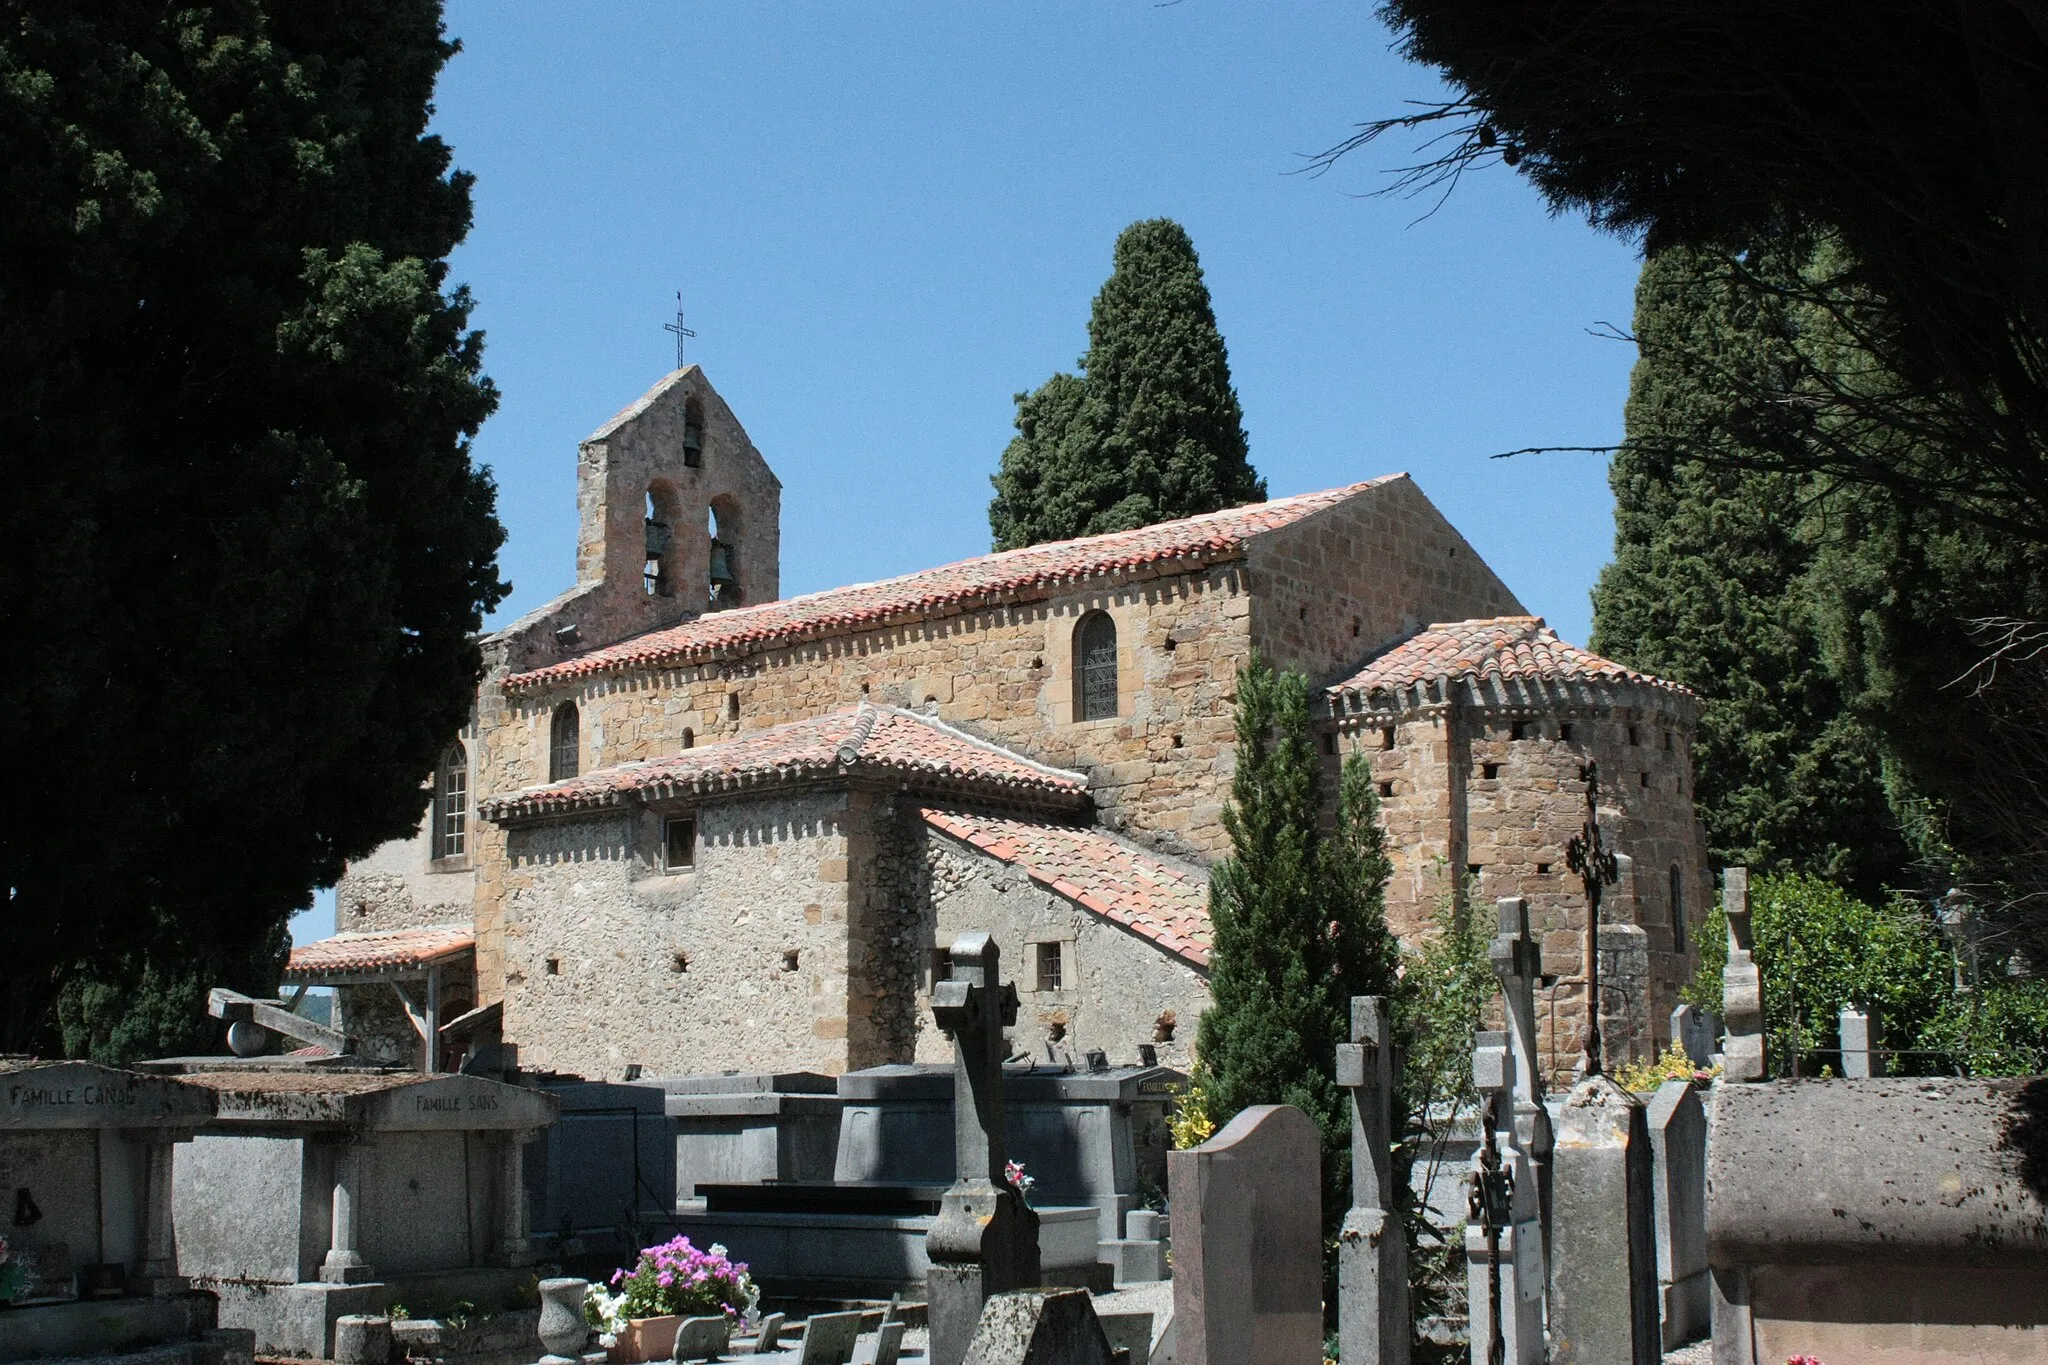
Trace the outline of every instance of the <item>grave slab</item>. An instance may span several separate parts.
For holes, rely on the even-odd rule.
[[[1706,1253],[1706,1115],[1697,1090],[1690,1082],[1673,1080],[1661,1085],[1645,1109],[1652,1150],[1659,1301],[1663,1346],[1667,1350],[1706,1334],[1710,1326],[1711,1292]]]
[[[1085,1290],[1008,1292],[992,1296],[985,1306],[965,1356],[965,1365],[1112,1365],[1111,1348]]]
[[[1652,1159],[1646,1113],[1641,1103],[1604,1075],[1593,1075],[1574,1086],[1560,1112],[1556,1148],[1549,1322],[1552,1358],[1556,1365],[1657,1365],[1662,1353],[1657,1301]]]

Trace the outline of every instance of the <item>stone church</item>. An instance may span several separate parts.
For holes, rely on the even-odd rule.
[[[1548,975],[1539,1002],[1549,1070],[1569,1073],[1584,1015],[1584,901],[1564,854],[1584,815],[1583,764],[1599,761],[1604,836],[1625,856],[1601,929],[1603,1030],[1617,1058],[1660,1047],[1679,986],[1690,977],[1711,883],[1691,789],[1694,696],[1563,642],[1523,606],[1405,474],[1123,532],[983,556],[896,578],[782,599],[778,579],[779,481],[699,368],[673,372],[579,446],[577,586],[490,637],[472,723],[443,756],[420,831],[352,866],[337,890],[338,935],[294,952],[288,981],[339,986],[341,1024],[364,1050],[444,1068],[490,1057],[583,1077],[806,1069],[827,1072],[951,1055],[928,1009],[936,951],[967,927],[993,931],[1024,1003],[1011,1041],[1017,1054],[1084,1064],[1090,1053],[1185,1067],[1208,991],[1207,863],[1228,850],[1220,817],[1232,776],[1234,678],[1252,650],[1321,687],[1320,737],[1332,781],[1347,754],[1370,760],[1396,865],[1388,913],[1409,943],[1447,915],[1490,916],[1494,897],[1527,896]]]

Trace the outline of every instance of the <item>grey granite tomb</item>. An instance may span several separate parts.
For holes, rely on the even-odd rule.
[[[1645,1107],[1608,1077],[1595,1073],[1573,1087],[1559,1113],[1556,1145],[1549,1322],[1552,1361],[1564,1365],[1656,1365],[1662,1355],[1657,1297],[1652,1156]]]
[[[213,1092],[178,1081],[76,1061],[0,1060],[0,1193],[8,1202],[0,1221],[12,1249],[31,1274],[12,1308],[0,1312],[0,1362],[47,1356],[86,1356],[142,1347],[158,1347],[166,1363],[247,1355],[251,1344],[217,1332],[213,1299],[187,1290],[173,1241],[172,1154],[215,1114]]]
[[[509,1307],[531,1264],[521,1146],[556,1119],[557,1101],[536,1091],[472,1076],[331,1067],[235,1064],[216,1068],[189,1063],[184,1080],[214,1091],[218,1112],[196,1140],[178,1151],[174,1172],[178,1256],[185,1273],[220,1296],[223,1323],[255,1330],[259,1353],[331,1358],[336,1320],[344,1314],[383,1313],[393,1302],[467,1299],[487,1308]]]
[[[1707,1251],[1714,1287],[1715,1365],[1775,1365],[1800,1352],[1833,1362],[1909,1360],[1921,1365],[2048,1359],[2048,1079],[1875,1078],[1867,1080],[1801,1080],[1716,1088],[1709,1114]]]
[[[1254,1106],[1243,1111],[1206,1144],[1169,1154],[1169,1177],[1175,1218],[1174,1333],[1177,1365],[1321,1365],[1321,1142],[1315,1124],[1293,1106]]]
[[[674,1189],[678,1208],[698,1199],[697,1185],[832,1180],[839,1143],[842,1101],[834,1077],[812,1072],[732,1073],[657,1078],[636,1083],[660,1090],[674,1143]]]
[[[1111,1348],[1085,1290],[1052,1291],[1034,1290],[999,1294],[990,1299],[976,1327],[966,1355],[967,1365],[1112,1365]]]

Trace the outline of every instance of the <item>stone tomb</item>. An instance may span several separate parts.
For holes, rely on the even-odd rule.
[[[661,1094],[640,1084],[596,1082],[551,1076],[532,1079],[532,1083],[559,1103],[559,1119],[523,1150],[530,1225],[539,1254],[552,1261],[581,1257],[611,1258],[616,1264],[631,1264],[639,1248],[672,1235],[665,1231],[674,1211],[673,1146]]]
[[[335,1320],[343,1314],[384,1313],[395,1301],[415,1310],[464,1299],[488,1310],[512,1308],[530,1257],[521,1145],[556,1119],[557,1101],[539,1092],[471,1076],[280,1065],[260,1069],[194,1068],[184,1079],[216,1093],[217,1116],[175,1160],[176,1243],[181,1267],[194,1283],[219,1293],[222,1323],[254,1329],[259,1353],[327,1358],[333,1355]]]
[[[789,1177],[724,1183],[696,1180],[698,1199],[679,1199],[678,1228],[700,1245],[721,1241],[775,1292],[858,1297],[920,1292],[929,1268],[923,1240],[955,1175],[953,1067],[903,1064],[846,1073],[838,1079],[838,1145],[830,1182]],[[1039,1217],[1041,1277],[1051,1284],[1103,1283],[1164,1275],[1167,1231],[1164,1218],[1141,1206],[1165,1186],[1166,1114],[1179,1073],[1156,1067],[1114,1067],[1094,1072],[1006,1065],[1003,1080],[1007,1150],[1037,1182],[1030,1195]],[[719,1140],[710,1120],[687,1131],[677,1119],[679,1196],[685,1145],[697,1145],[691,1160],[739,1156],[743,1149]],[[721,1077],[656,1081],[676,1100],[705,1097],[707,1110],[725,1110],[748,1095],[694,1089]],[[788,1101],[810,1098],[786,1089],[772,1103],[782,1120],[811,1121]],[[788,1145],[777,1136],[777,1161],[809,1162],[808,1137]],[[765,1160],[766,1137],[752,1137],[753,1151]]]
[[[88,1355],[148,1346],[176,1346],[179,1358],[217,1360],[234,1352],[232,1336],[204,1336],[215,1324],[212,1299],[185,1291],[172,1238],[171,1175],[174,1149],[214,1115],[214,1095],[202,1087],[78,1061],[0,1060],[0,1228],[30,1274],[11,1311],[0,1312],[0,1360]]]
[[[673,1133],[675,1192],[678,1208],[698,1200],[698,1185],[792,1181],[814,1182],[834,1179],[842,1103],[834,1077],[815,1072],[733,1073],[666,1077],[636,1083],[659,1089]]]
[[[2048,1095],[2048,1080],[1875,1079],[1804,1080],[1718,1086],[1709,1114],[1707,1252],[1714,1289],[1713,1322],[1715,1365],[1773,1365],[1799,1353],[1831,1362],[1894,1361],[1933,1365],[2048,1359]]]

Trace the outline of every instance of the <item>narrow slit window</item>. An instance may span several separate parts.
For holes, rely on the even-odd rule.
[[[1113,620],[1105,613],[1097,611],[1086,616],[1077,628],[1075,640],[1075,710],[1077,720],[1088,721],[1115,717],[1118,713],[1117,633]]]
[[[559,781],[576,777],[580,770],[580,717],[576,703],[566,702],[555,708],[552,716],[550,734],[549,781]]]
[[[664,869],[670,871],[693,869],[696,844],[696,822],[694,818],[674,817],[664,821]]]
[[[1393,750],[1396,746],[1396,728],[1392,726],[1386,726],[1381,728],[1381,750],[1386,751]]]
[[[1669,898],[1672,926],[1673,951],[1683,955],[1687,950],[1687,932],[1683,891],[1683,878],[1679,867],[1674,863],[1669,869]]]
[[[1037,989],[1043,992],[1056,992],[1062,990],[1064,977],[1063,946],[1061,942],[1053,941],[1036,944],[1036,967]]]

